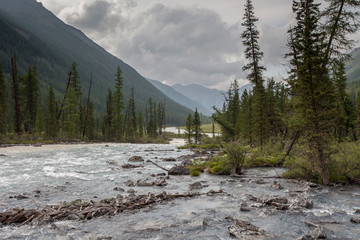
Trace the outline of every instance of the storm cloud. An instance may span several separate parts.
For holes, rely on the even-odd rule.
[[[246,84],[246,74],[241,70],[246,61],[243,56],[243,47],[240,36],[243,30],[241,25],[245,1],[230,0],[225,3],[213,0],[184,0],[180,3],[166,0],[149,1],[123,0],[82,0],[76,1],[64,0],[60,3],[54,0],[40,0],[65,22],[78,28],[101,46],[133,67],[145,77],[162,81],[170,85],[178,83],[184,84],[197,83],[204,86],[222,89],[226,89],[235,78],[239,80],[240,85]],[[284,55],[287,51],[286,44],[287,32],[293,20],[291,9],[291,1],[285,0],[264,1],[254,0],[255,14],[260,20],[258,26],[260,33],[260,39],[261,49],[264,53],[263,64],[267,69],[264,75],[280,77],[286,75]]]

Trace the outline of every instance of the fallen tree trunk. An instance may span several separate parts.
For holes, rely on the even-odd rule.
[[[139,209],[165,201],[169,201],[178,198],[182,198],[195,197],[200,195],[200,193],[181,193],[169,194],[164,192],[159,194],[149,193],[146,195],[130,196],[124,197],[120,195],[117,198],[105,199],[98,202],[89,201],[91,202],[76,201],[68,203],[66,202],[56,205],[48,205],[41,210],[29,209],[28,210],[17,208],[12,209],[14,210],[0,213],[0,224],[5,225],[14,224],[20,226],[30,223],[36,219],[43,223],[67,220],[86,220],[103,216],[112,216],[120,212]]]

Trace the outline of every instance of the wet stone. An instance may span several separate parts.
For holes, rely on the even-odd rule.
[[[236,238],[237,239],[247,239],[248,236],[263,236],[265,235],[264,231],[261,230],[257,227],[250,223],[246,221],[240,220],[235,220],[234,224],[232,226],[228,227],[228,231],[231,236]]]
[[[360,224],[360,217],[352,217],[350,220],[351,222],[356,224]]]
[[[135,183],[131,180],[126,180],[128,181],[124,182],[125,186],[130,187],[134,187],[135,185]]]
[[[174,162],[177,160],[174,158],[166,158],[161,161],[168,162]]]
[[[195,190],[199,190],[203,188],[208,187],[208,185],[204,185],[200,182],[196,182],[192,184],[190,184],[189,189],[190,191]]]
[[[144,162],[144,159],[140,156],[134,156],[130,158],[127,160],[130,162]]]
[[[112,190],[117,191],[124,192],[125,190],[124,189],[119,187],[116,187]]]
[[[171,168],[168,172],[169,175],[188,175],[190,174],[190,170],[182,166],[175,166]]]

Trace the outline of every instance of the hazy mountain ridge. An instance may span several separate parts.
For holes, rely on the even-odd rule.
[[[185,96],[181,93],[177,91],[170,86],[162,83],[160,81],[149,79],[147,79],[148,81],[170,98],[174,100],[176,102],[192,110],[198,109],[198,111],[205,115],[210,116],[211,116],[212,112],[211,109],[209,109],[205,107],[201,104],[200,103]]]
[[[360,48],[355,48],[351,53],[352,60],[351,58],[349,62],[348,62],[346,66],[346,70],[347,80],[349,83],[355,81],[360,81]]]
[[[190,110],[178,104],[169,98],[151,84],[134,69],[130,66],[106,51],[77,29],[64,23],[39,3],[34,0],[0,0],[0,20],[12,37],[6,39],[5,34],[1,30],[0,62],[7,77],[11,71],[10,59],[14,53],[17,53],[19,76],[23,75],[30,65],[36,64],[38,69],[40,84],[42,92],[46,92],[51,81],[57,94],[65,92],[68,71],[73,61],[77,62],[83,93],[87,92],[91,74],[93,79],[93,86],[92,99],[97,109],[104,109],[108,88],[113,89],[116,69],[119,65],[123,72],[124,84],[123,88],[124,96],[127,100],[130,95],[130,89],[134,87],[137,107],[138,110],[143,110],[150,96],[156,103],[166,101],[168,108],[167,114],[172,115],[166,119],[183,124]]]

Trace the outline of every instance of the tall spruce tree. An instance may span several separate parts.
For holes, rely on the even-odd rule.
[[[26,132],[30,132],[31,133],[35,130],[35,126],[36,118],[38,107],[39,89],[37,77],[37,71],[36,66],[31,66],[33,67],[29,67],[28,73],[25,76],[23,80],[23,86],[21,90],[23,101],[24,107],[23,111],[24,111],[22,115],[24,116],[24,128]]]
[[[122,113],[124,108],[123,97],[123,91],[122,93],[123,84],[122,71],[120,67],[121,66],[119,66],[115,75],[115,89],[113,95],[113,108],[112,129],[113,133],[114,131],[114,136],[118,141],[122,140],[123,134],[123,113]]]
[[[250,71],[247,77],[250,82],[254,85],[253,94],[253,113],[254,131],[253,131],[256,143],[262,148],[268,136],[268,126],[265,108],[265,92],[264,81],[262,73],[265,69],[260,63],[263,56],[263,52],[261,52],[259,42],[259,31],[257,30],[256,23],[259,19],[255,17],[254,8],[251,0],[247,0],[245,6],[245,11],[242,25],[245,29],[241,36],[243,40],[241,41],[245,47],[245,57],[248,61],[248,63],[242,67],[244,71]]]
[[[294,55],[291,61],[296,71],[296,77],[289,82],[294,93],[293,99],[297,109],[299,124],[303,130],[308,149],[307,153],[310,167],[314,172],[320,176],[324,184],[329,184],[329,179],[328,168],[330,160],[332,134],[334,127],[333,117],[336,113],[335,109],[334,92],[334,87],[329,77],[328,71],[325,66],[323,57],[326,50],[325,37],[325,33],[320,30],[319,22],[320,18],[319,4],[314,3],[314,0],[302,0],[293,2],[293,11],[296,15],[297,24],[292,31],[291,52]]]
[[[125,124],[125,137],[127,140],[131,140],[134,141],[136,137],[136,133],[137,125],[136,118],[135,99],[134,94],[134,90],[132,87],[131,92],[131,94],[126,111]]]
[[[103,121],[103,134],[105,138],[107,141],[112,140],[114,135],[112,131],[113,130],[112,126],[113,118],[113,95],[110,89],[108,89],[108,94],[106,100],[106,108],[105,115]]]
[[[189,113],[189,114],[186,121],[185,130],[185,138],[187,143],[190,144],[192,143],[193,129],[193,122],[191,113]]]
[[[57,102],[56,102],[52,84],[50,84],[47,100],[45,118],[45,132],[47,137],[54,138],[57,136],[59,128],[57,116]]]
[[[201,143],[202,133],[201,127],[202,121],[201,123],[200,115],[197,109],[197,107],[194,113],[193,122],[193,135],[195,144],[199,144]]]
[[[8,110],[7,91],[5,79],[3,74],[1,64],[0,67],[0,114],[0,135],[5,135],[7,131],[7,120]]]

